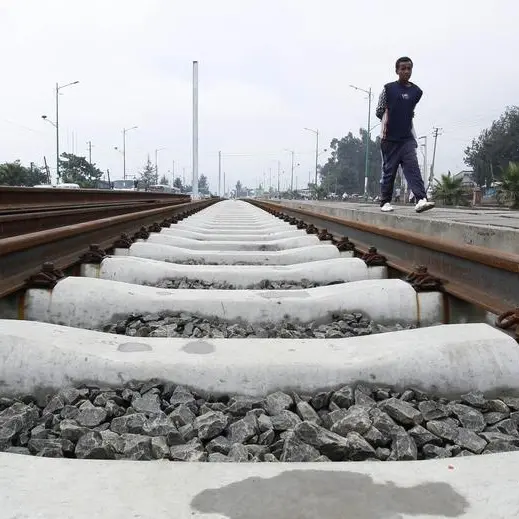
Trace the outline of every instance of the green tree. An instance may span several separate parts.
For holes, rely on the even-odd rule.
[[[198,187],[199,193],[204,194],[208,194],[209,192],[209,187],[206,175],[201,174],[198,180]]]
[[[308,186],[309,191],[310,189],[310,194],[313,199],[324,199],[328,191],[327,190],[326,186],[322,185],[322,184],[317,186],[313,183],[309,183]]]
[[[330,142],[331,154],[326,164],[321,167],[319,173],[322,180],[321,185],[326,192],[337,192],[337,194],[344,192],[362,194],[364,189],[366,130],[361,128],[359,132],[359,137],[355,136],[350,132],[344,137],[340,139],[335,138]],[[382,166],[380,152],[380,140],[377,136],[376,141],[370,140],[369,155],[368,186],[368,193],[373,194],[378,193]]]
[[[519,163],[515,162],[509,162],[502,175],[501,184],[497,191],[497,199],[499,203],[509,205],[514,209],[519,209]]]
[[[156,170],[150,159],[148,154],[147,162],[142,170],[139,175],[139,181],[145,189],[148,189],[150,185],[153,185],[158,183],[157,179]]]
[[[163,174],[159,181],[159,184],[164,186],[169,185],[169,181],[167,177],[164,175]]]
[[[441,201],[446,205],[458,205],[463,201],[465,193],[462,186],[462,178],[456,178],[452,177],[450,171],[449,171],[447,175],[441,175],[441,180],[435,179],[436,184],[433,189],[433,197]]]
[[[465,150],[464,162],[474,170],[474,180],[480,186],[488,186],[507,169],[510,162],[519,162],[519,106],[506,107],[505,112],[476,138]]]
[[[60,180],[64,183],[76,183],[83,188],[92,188],[96,186],[96,182],[103,176],[103,172],[96,167],[95,164],[90,164],[86,158],[68,153],[62,153],[60,160]]]
[[[183,188],[182,179],[179,177],[174,178],[173,187],[180,189],[182,192]]]
[[[46,173],[32,163],[30,167],[25,167],[18,160],[13,162],[0,164],[0,185],[13,186],[26,186],[30,187],[35,185],[47,183],[48,181]]]

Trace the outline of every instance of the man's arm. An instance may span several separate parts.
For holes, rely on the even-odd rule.
[[[378,103],[376,109],[376,117],[380,120],[382,120],[382,118],[386,110],[387,106],[387,100],[386,91],[385,87],[384,87],[379,97]]]
[[[417,96],[416,105],[421,100],[423,93],[423,91],[416,85],[415,85],[418,91]]]
[[[417,88],[417,96],[415,104],[415,108],[416,106],[422,98],[423,92],[417,85],[413,85]],[[413,109],[412,117],[414,118],[415,114],[415,113]]]

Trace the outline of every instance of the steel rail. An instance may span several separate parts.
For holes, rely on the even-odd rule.
[[[135,205],[136,206],[141,205],[164,204],[186,203],[190,200],[164,200],[160,199],[142,200],[136,200],[107,201],[97,202],[93,202],[60,204],[25,206],[8,207],[0,206],[0,216],[10,216],[31,214],[41,212],[53,212],[69,210],[71,209],[79,211],[83,209]]]
[[[261,208],[281,212],[286,215],[296,218],[339,237],[348,237],[360,253],[366,253],[373,245],[388,261],[388,266],[406,274],[410,273],[416,265],[425,265],[431,275],[438,277],[443,281],[446,293],[497,315],[519,306],[519,255],[472,245],[464,245],[432,236],[425,236],[415,232],[379,226],[318,213],[304,209],[290,208],[277,203],[254,200],[248,200]]]
[[[52,207],[41,207],[38,211],[32,212],[17,211],[4,213],[0,210],[0,239],[49,229],[97,219],[131,213],[140,210],[153,209],[186,203],[182,201],[149,200],[151,201],[112,202],[97,204],[87,204],[76,207],[71,206],[67,209]]]
[[[22,289],[25,285],[27,278],[40,272],[42,264],[46,262],[52,262],[58,270],[69,268],[77,264],[82,253],[86,252],[91,244],[97,244],[102,248],[107,250],[112,248],[114,241],[122,234],[132,235],[144,227],[191,210],[199,210],[215,203],[219,199],[209,199],[200,201],[182,204],[170,205],[156,209],[138,211],[128,214],[95,220],[24,235],[0,239],[0,298]]]
[[[187,195],[156,192],[107,190],[91,189],[70,189],[38,188],[0,186],[0,208],[6,208],[27,207],[41,205],[51,205],[91,203],[122,201],[151,200],[180,200],[187,203],[191,198]]]

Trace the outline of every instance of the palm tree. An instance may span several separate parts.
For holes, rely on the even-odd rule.
[[[464,197],[464,191],[462,185],[462,178],[454,178],[449,171],[447,175],[441,175],[441,180],[439,181],[435,179],[436,184],[433,189],[433,195],[435,199],[439,199],[446,205],[459,205],[462,201]]]
[[[515,162],[509,162],[508,166],[504,169],[501,184],[497,191],[497,197],[498,203],[509,205],[513,209],[519,209],[519,163]]]

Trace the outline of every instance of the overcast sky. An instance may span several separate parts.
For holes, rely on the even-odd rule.
[[[190,176],[192,161],[192,61],[199,60],[200,172],[208,176],[212,190],[218,187],[218,149],[221,153],[228,186],[240,179],[251,188],[272,170],[272,184],[277,183],[277,160],[289,177],[290,154],[283,149],[295,149],[299,188],[314,168],[315,136],[302,128],[319,128],[323,150],[331,140],[367,125],[367,97],[348,85],[374,89],[375,102],[384,83],[395,79],[394,60],[401,55],[409,55],[415,63],[413,79],[425,92],[416,113],[415,125],[419,135],[428,135],[429,161],[432,156],[432,126],[444,128],[438,140],[436,173],[463,170],[463,148],[510,105],[518,103],[519,2],[512,0],[437,0],[433,2],[336,0],[0,0],[0,39],[2,51],[2,80],[0,84],[0,162],[17,160],[42,164],[44,155],[55,169],[55,129],[40,118],[44,113],[54,120],[54,86],[78,80],[79,84],[64,89],[60,98],[61,151],[87,155],[87,141],[92,141],[92,160],[103,170],[110,169],[112,179],[122,177],[122,156],[114,147],[122,147],[122,128],[139,127],[127,134],[127,173],[136,174],[159,147],[159,174],[171,172],[175,160],[175,174]]]

